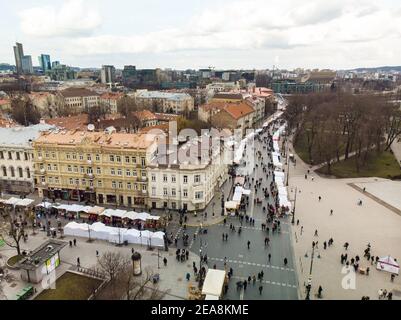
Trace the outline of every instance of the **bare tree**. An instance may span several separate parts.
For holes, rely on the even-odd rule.
[[[25,231],[25,227],[26,223],[25,219],[13,219],[10,214],[5,219],[5,223],[4,227],[0,232],[0,238],[9,246],[16,249],[18,255],[21,255],[21,240],[24,240],[26,235]]]

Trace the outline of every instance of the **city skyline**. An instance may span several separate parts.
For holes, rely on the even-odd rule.
[[[0,23],[2,30],[0,44],[0,62],[15,64],[11,46],[17,41],[23,43],[26,53],[34,57],[44,53],[71,66],[99,68],[103,65],[113,65],[117,68],[132,64],[140,68],[198,69],[213,66],[219,69],[270,69],[274,66],[285,69],[310,68],[350,69],[360,67],[374,67],[400,64],[398,58],[401,54],[400,18],[401,6],[394,1],[382,1],[380,8],[371,1],[340,1],[322,6],[323,1],[317,0],[300,5],[291,0],[262,2],[256,0],[248,1],[192,1],[184,6],[180,1],[172,1],[167,4],[156,0],[149,1],[145,4],[119,0],[114,9],[105,1],[60,0],[52,2],[44,0],[34,4],[24,1],[3,4],[4,10],[8,13]]]

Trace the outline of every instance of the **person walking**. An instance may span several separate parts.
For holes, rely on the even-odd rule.
[[[190,279],[190,273],[187,273],[186,276],[187,281],[191,280]]]
[[[246,291],[247,285],[247,281],[245,280],[244,279],[243,284],[244,291]]]
[[[333,215],[333,209],[330,210],[330,215]]]
[[[263,285],[260,285],[259,287],[259,291],[260,295],[262,295],[263,287]]]
[[[268,256],[268,261],[270,264],[271,258],[271,253],[269,253]]]
[[[287,266],[288,261],[287,258],[284,258],[284,266]]]
[[[323,244],[324,246],[324,250],[326,250],[327,245],[326,240]]]
[[[77,267],[80,267],[80,259],[81,258],[77,257]]]
[[[315,236],[317,237],[318,235],[318,230],[316,228],[314,235]]]
[[[250,249],[250,241],[248,240],[247,244],[247,248]]]
[[[318,201],[320,202],[322,198],[321,196],[318,196]]]
[[[318,298],[321,298],[322,296],[322,292],[323,290],[321,286],[319,286],[318,291]]]
[[[347,241],[344,245],[345,250],[348,250],[349,244]]]
[[[74,237],[73,242],[74,246],[76,246],[76,242],[77,242],[75,238]]]
[[[96,255],[97,259],[99,256],[99,252],[100,251],[96,250]]]
[[[163,260],[164,266],[167,266],[167,262],[168,262],[166,257],[165,256]]]
[[[72,241],[69,241],[69,246],[72,247],[72,243],[73,245]]]

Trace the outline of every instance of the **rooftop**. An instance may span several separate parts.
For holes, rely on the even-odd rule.
[[[79,115],[64,117],[55,118],[49,119],[44,119],[43,121],[48,124],[56,126],[61,129],[70,130],[75,130],[73,129],[81,130],[85,130],[87,129],[88,121],[88,115],[86,114],[79,114]]]
[[[35,140],[36,138],[40,136],[41,132],[47,131],[55,128],[54,126],[47,124],[38,124],[33,126],[25,127],[20,126],[9,128],[0,128],[0,145],[5,146],[10,146],[29,147],[31,142]]]
[[[189,94],[183,93],[161,92],[163,91],[142,91],[137,94],[137,98],[152,99],[152,98],[157,99],[163,99],[180,101],[181,100],[191,99],[192,98]]]
[[[108,92],[101,94],[100,98],[102,99],[117,100],[122,98],[123,96],[124,98],[124,94],[120,92]]]
[[[96,96],[100,95],[95,92],[84,88],[68,88],[60,92],[62,96],[67,97],[65,98],[74,97],[95,96]]]
[[[133,112],[133,115],[137,117],[138,119],[142,121],[153,120],[157,120],[157,118],[155,114],[148,110],[144,110],[140,111],[137,111]]]
[[[240,93],[228,93],[220,92],[222,93],[218,93],[213,96],[213,99],[221,99],[238,100],[243,100],[243,95]]]
[[[175,114],[159,113],[154,113],[155,117],[156,115],[157,120],[162,121],[175,121],[180,116]]]
[[[21,260],[18,264],[21,269],[28,270],[34,270],[39,267],[40,267],[48,260],[61,250],[65,245],[66,247],[66,242],[56,240],[52,239],[47,241],[37,248],[30,254],[25,258]]]
[[[56,131],[44,133],[38,138],[36,139],[35,143],[46,144],[52,144],[76,146],[77,145],[82,144],[102,146],[112,148],[123,148],[142,149],[146,149],[152,145],[156,140],[157,136],[153,134],[142,134],[120,133],[115,132],[111,133],[82,131],[73,130],[71,131]]]

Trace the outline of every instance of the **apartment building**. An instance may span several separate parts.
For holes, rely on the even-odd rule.
[[[207,139],[207,137],[203,136],[194,139],[178,147],[176,152],[167,147],[163,150],[159,150],[158,155],[148,164],[149,191],[148,206],[152,208],[193,211],[205,209],[216,193],[220,191],[221,186],[227,178],[228,167],[223,160],[224,153],[222,147],[218,146],[211,148],[208,143],[202,146],[202,139]],[[193,152],[192,157],[181,159],[179,155],[190,153],[191,148]],[[217,203],[215,214],[221,214],[218,211],[221,207]],[[202,161],[200,155],[202,154],[205,156]]]
[[[118,112],[118,103],[124,96],[124,94],[122,93],[111,93],[107,92],[109,93],[104,93],[100,95],[100,104],[102,104],[108,108],[109,108],[110,112],[110,113],[114,114]]]
[[[54,128],[54,126],[45,124],[40,124],[27,127],[0,128],[0,188],[2,193],[25,194],[31,193],[34,189],[33,164],[33,151],[32,142],[40,135],[42,131],[46,131]]]
[[[99,105],[100,99],[99,94],[93,91],[83,88],[69,88],[60,92],[61,97],[64,104],[72,113],[78,113],[89,110],[91,108]]]
[[[39,195],[47,198],[84,201],[100,204],[111,204],[137,208],[145,206],[148,195],[148,185],[146,168],[157,150],[158,136],[149,134],[144,134],[92,132],[85,132],[73,130],[47,133],[42,134],[33,144],[34,152],[34,177]]]
[[[143,90],[139,91],[135,94],[135,98],[138,105],[148,109],[158,109],[160,111],[168,113],[181,114],[192,111],[194,108],[194,98],[186,93],[176,93],[156,91],[149,91]]]

